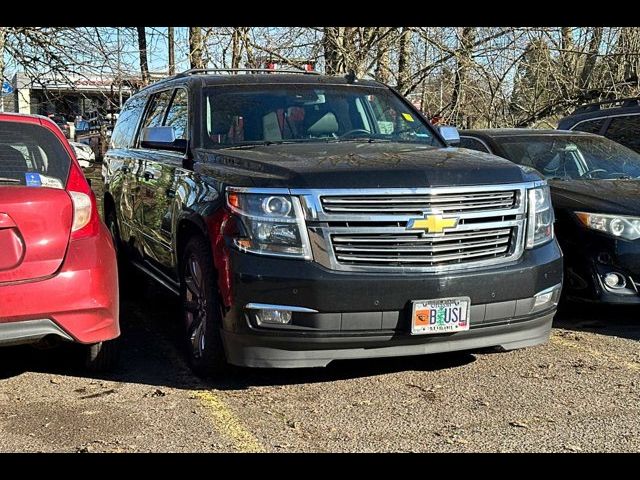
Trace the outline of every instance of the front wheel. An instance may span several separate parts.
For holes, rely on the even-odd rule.
[[[220,372],[226,365],[225,356],[220,331],[222,320],[222,309],[213,267],[213,261],[209,246],[203,237],[197,236],[191,238],[185,247],[180,265],[181,293],[182,308],[186,334],[186,346],[190,363],[194,372],[201,376],[209,376]]]

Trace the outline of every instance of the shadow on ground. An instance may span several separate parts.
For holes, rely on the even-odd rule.
[[[91,377],[105,380],[188,389],[241,389],[253,386],[330,382],[352,378],[381,375],[402,371],[432,371],[458,367],[475,361],[474,354],[461,352],[423,356],[354,360],[333,362],[327,368],[311,369],[262,369],[230,368],[228,374],[220,378],[203,380],[194,376],[187,365],[182,347],[179,307],[176,297],[141,277],[130,283],[136,287],[123,293],[121,300],[121,322],[122,334],[120,339],[121,357],[120,366],[111,374]],[[45,350],[39,350],[27,346],[0,349],[0,379],[19,375],[28,372],[36,372],[87,377],[87,373],[80,367],[81,360],[77,346],[66,346]]]
[[[640,340],[640,308],[636,306],[612,306],[593,304],[585,304],[564,302],[560,304],[560,309],[554,320],[554,327],[578,331],[582,331],[634,340]]]
[[[138,275],[121,298],[121,361],[119,367],[111,374],[90,377],[106,380],[185,389],[243,389],[253,386],[316,383],[387,374],[404,371],[432,371],[460,367],[476,360],[475,353],[463,352],[421,356],[340,361],[334,362],[324,369],[291,369],[287,370],[231,368],[222,378],[202,380],[194,376],[186,363],[182,348],[179,306],[176,297]],[[640,340],[640,322],[637,308],[590,306],[563,304],[554,322],[554,327]],[[28,372],[36,372],[87,377],[87,373],[80,367],[81,360],[75,345],[39,351],[31,347],[17,347],[0,349],[0,380]]]

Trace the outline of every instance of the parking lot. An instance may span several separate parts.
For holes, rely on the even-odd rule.
[[[202,382],[189,371],[182,352],[177,299],[141,278],[135,291],[121,292],[122,356],[120,369],[105,377],[88,377],[77,367],[74,349],[36,350],[25,346],[0,350],[0,451],[115,452],[228,452],[417,451],[421,452],[500,451],[552,451],[556,452],[637,451],[640,447],[640,392],[638,376],[640,369],[640,329],[634,309],[588,309],[571,306],[558,313],[550,342],[543,346],[509,352],[480,351],[416,357],[336,362],[320,370],[232,370],[224,378]],[[98,169],[90,173],[95,190],[100,190]]]
[[[586,452],[591,451],[637,451],[640,447],[640,380],[640,326],[634,309],[580,308],[569,306],[557,315],[551,340],[544,346],[509,352],[479,351],[415,357],[335,362],[325,369],[281,370],[233,369],[222,379],[203,381],[193,375],[184,359],[177,299],[141,277],[136,290],[121,292],[122,360],[118,370],[104,377],[89,377],[78,367],[74,349],[36,350],[28,346],[0,349],[0,451],[69,452],[254,452],[397,451],[401,452],[516,451]],[[99,166],[88,172],[95,190],[100,194]]]
[[[211,451],[321,452],[326,451],[411,451],[442,452],[473,451],[637,451],[640,447],[639,405],[640,329],[633,311],[562,314],[548,345],[508,353],[478,352],[404,358],[338,362],[323,370],[234,370],[225,379],[202,382],[191,374],[180,350],[177,304],[156,286],[144,285],[133,295],[127,295],[122,304],[122,362],[118,371],[104,377],[88,377],[75,367],[73,350],[40,351],[29,348],[3,349],[0,353],[0,451],[116,452]]]

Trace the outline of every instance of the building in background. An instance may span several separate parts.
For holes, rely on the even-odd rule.
[[[91,146],[97,158],[101,158],[108,145],[111,131],[121,107],[130,96],[143,86],[141,76],[132,74],[118,77],[113,75],[67,75],[40,75],[36,77],[18,71],[3,91],[9,92],[2,96],[0,106],[6,111],[42,115],[50,118],[57,123],[69,139],[82,142]],[[164,73],[151,73],[151,80],[155,81],[165,77]]]
[[[20,72],[15,74],[11,82],[13,98],[5,98],[5,110],[49,116],[51,115],[62,116],[72,123],[79,116],[86,119],[118,113],[123,103],[136,91],[142,86],[142,80],[139,74],[124,75],[119,77],[112,75],[70,75],[66,76],[56,75],[40,75],[36,77]],[[163,78],[166,74],[152,73],[151,77],[152,81]]]

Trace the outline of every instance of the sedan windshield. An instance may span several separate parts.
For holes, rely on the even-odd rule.
[[[371,88],[354,85],[343,86],[293,85],[280,84],[260,86],[211,87],[206,92],[206,103],[204,123],[206,128],[205,145],[210,148],[257,144],[344,141],[398,141],[442,146],[430,127],[409,107],[391,91],[383,88]]]
[[[518,164],[535,168],[547,178],[572,179],[588,180],[593,179],[640,179],[640,155],[634,151],[603,137],[587,135],[546,135],[529,135],[495,138],[496,141],[504,151],[508,159]]]

